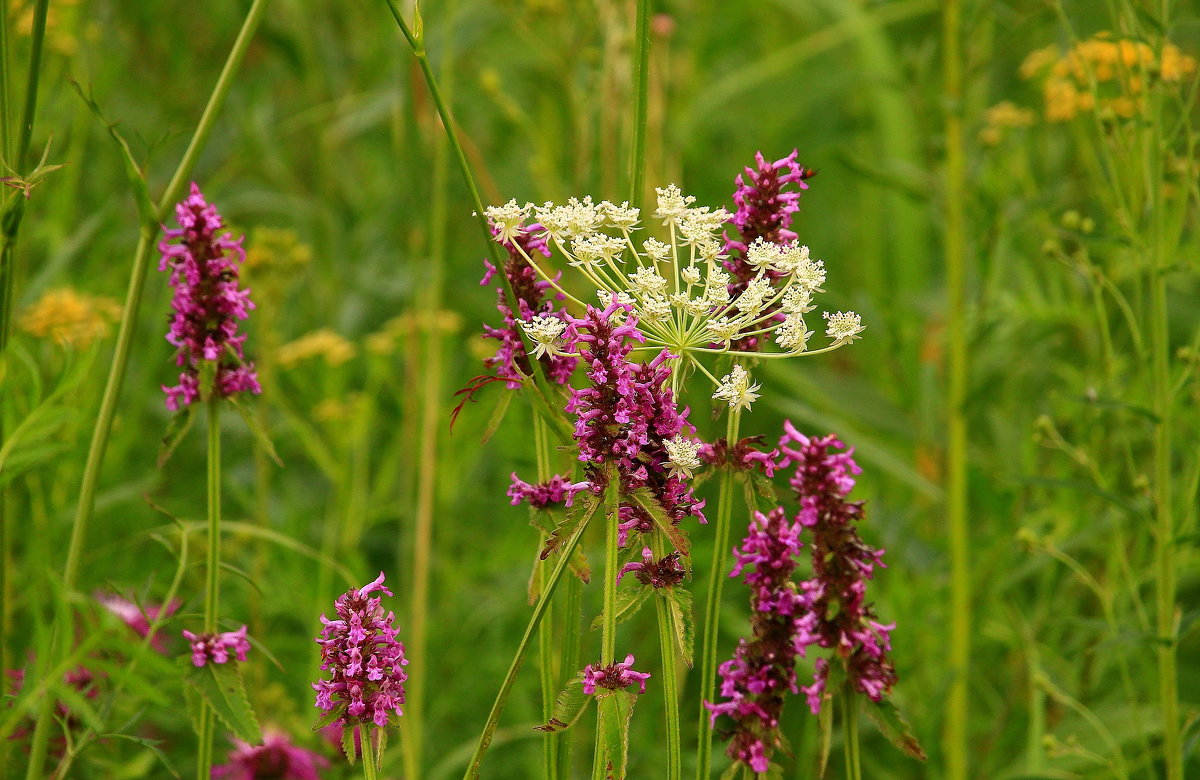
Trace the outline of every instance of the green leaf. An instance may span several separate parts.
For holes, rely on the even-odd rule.
[[[668,606],[671,624],[683,659],[690,669],[693,665],[695,630],[693,615],[693,604],[692,593],[681,587],[676,586],[665,588],[660,590],[661,597],[665,598]]]
[[[208,663],[201,667],[193,667],[184,678],[188,687],[192,687],[208,704],[225,726],[239,738],[253,746],[262,742],[262,735],[257,719],[249,702],[238,665],[232,662],[223,664]]]
[[[358,753],[355,736],[360,727],[355,726],[351,727],[343,727],[342,732],[341,747],[351,766],[353,766],[358,755]]]
[[[648,488],[635,489],[629,496],[651,516],[657,526],[671,541],[675,548],[683,555],[689,555],[690,541],[684,532],[672,522],[661,505]]]
[[[747,486],[753,489],[753,493],[748,494],[748,503],[753,501],[753,495],[756,494],[763,499],[769,504],[779,504],[778,496],[773,482],[762,473],[755,471],[746,472]]]
[[[561,732],[569,729],[576,724],[586,710],[589,703],[594,697],[583,693],[582,686],[583,673],[579,673],[569,681],[556,698],[552,716],[545,724],[534,726],[537,730],[549,733]]]
[[[629,727],[633,708],[638,696],[623,690],[597,692],[599,726],[598,731],[601,742],[599,746],[608,770],[607,777],[613,780],[624,780],[627,771]]]
[[[319,732],[323,729],[331,725],[344,715],[344,708],[340,707],[335,707],[321,716],[312,728],[312,732]]]
[[[637,587],[627,587],[618,590],[616,601],[616,621],[618,625],[632,618],[644,605],[654,588],[650,586],[643,586],[639,584]],[[590,626],[590,630],[597,630],[603,624],[603,615],[601,614],[595,617]]]
[[[161,439],[156,464],[157,468],[162,469],[174,452],[179,444],[190,429],[194,421],[195,405],[187,405],[173,416],[166,432]]]
[[[157,210],[150,196],[145,177],[126,140],[117,132],[115,123],[108,123],[99,106],[89,94],[85,94],[78,82],[71,80],[72,84],[81,98],[97,118],[105,125],[106,129],[121,151],[127,180],[132,188],[134,198],[142,225],[158,227]]]
[[[265,428],[259,419],[254,409],[232,397],[227,398],[241,415],[252,435],[268,456],[281,468],[284,464],[279,457],[271,440]]]
[[[912,732],[912,728],[896,705],[890,699],[884,699],[879,702],[870,702],[866,712],[892,744],[908,755],[920,761],[925,761],[927,757],[916,737]]]
[[[105,733],[96,735],[96,741],[115,739],[122,739],[144,747],[153,754],[171,776],[178,780],[182,777],[173,767],[165,755],[159,748],[159,741],[121,733]]]
[[[541,559],[545,560],[550,554],[554,552],[563,541],[571,537],[579,526],[588,520],[600,504],[600,498],[589,492],[582,500],[578,500],[568,513],[565,521],[556,527],[554,531],[547,540],[540,554]]]
[[[507,391],[501,393],[494,408],[482,435],[480,442],[481,446],[486,444],[498,429],[508,409],[515,394]]]
[[[719,780],[734,780],[742,769],[744,765],[739,762],[733,762],[720,776]]]

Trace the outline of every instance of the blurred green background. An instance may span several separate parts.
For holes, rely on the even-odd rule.
[[[1160,777],[1156,652],[1149,356],[1137,327],[1148,305],[1138,225],[1151,205],[1120,189],[1141,177],[1153,127],[1100,104],[1068,121],[1048,121],[1043,75],[1019,73],[1031,52],[1053,46],[1059,57],[1098,32],[1133,38],[1152,28],[1129,3],[966,2],[963,20],[966,191],[947,194],[940,4],[929,0],[723,3],[678,0],[653,4],[647,185],[676,182],[702,204],[732,208],[733,179],[759,150],[817,169],[793,227],[829,269],[825,307],[858,310],[867,326],[863,341],[829,356],[770,362],[760,369],[764,392],[741,430],[775,439],[785,416],[810,433],[836,432],[856,449],[865,471],[854,496],[869,502],[862,536],[888,553],[870,594],[882,619],[894,621],[895,694],[930,756],[925,765],[901,756],[871,728],[863,733],[866,777],[943,777],[950,575],[945,505],[947,337],[965,339],[972,637],[968,732],[971,777]],[[501,388],[490,385],[449,430],[452,393],[482,371],[481,322],[498,323],[493,288],[479,286],[485,252],[457,171],[449,167],[444,267],[431,261],[435,150],[443,133],[414,60],[383,4],[273,1],[192,177],[248,243],[247,280],[257,300],[247,352],[258,360],[265,390],[258,405],[286,467],[271,467],[233,414],[225,432],[225,617],[248,624],[260,647],[247,671],[259,716],[309,745],[318,617],[340,592],[387,570],[404,630],[422,462],[432,476],[433,548],[428,642],[420,778],[459,777],[529,613],[525,590],[539,535],[504,495],[511,470],[529,476],[534,466],[529,407],[519,399],[488,443],[479,443]],[[129,141],[157,196],[181,155],[249,3],[52,1],[33,148],[66,165],[30,192],[17,255],[14,339],[2,383],[6,431],[68,377],[53,420],[15,451],[3,475],[10,529],[6,658],[18,667],[42,642],[113,339],[58,344],[36,321],[38,301],[57,288],[122,300],[138,221],[117,148],[70,83],[76,81]],[[485,202],[623,197],[632,117],[632,2],[458,1],[422,5],[430,59],[447,92]],[[158,386],[175,381],[165,330],[170,293],[165,274],[150,274],[79,588],[160,599],[176,567],[180,535],[169,519],[204,520],[204,441],[198,425],[161,472],[154,455],[169,418]],[[1161,84],[1169,133],[1160,146],[1165,197],[1179,216],[1168,279],[1174,414],[1180,689],[1189,767],[1199,773],[1200,643],[1196,630],[1197,348],[1195,60],[1179,79]],[[109,729],[158,740],[166,760],[188,777],[193,740],[165,663],[148,663],[108,721]],[[485,778],[539,777],[541,704],[534,659],[528,660],[483,769]],[[106,739],[76,760],[71,777],[169,776],[154,754],[136,743]],[[952,196],[966,218],[966,323],[948,334],[943,230]],[[647,695],[634,715],[631,778],[662,775],[662,701]],[[781,756],[788,777],[815,777],[816,723],[798,698],[784,720],[794,757]],[[30,2],[10,0],[9,85],[23,84]],[[173,642],[200,610],[202,532],[195,531]],[[1200,8],[1177,2],[1167,34],[1183,57],[1200,53]],[[117,669],[129,635],[82,601],[81,631],[104,632],[99,651]],[[748,630],[745,590],[731,581],[725,591],[722,653]],[[653,620],[648,612],[622,627],[623,642],[657,675]],[[685,773],[697,696],[694,671],[684,695]],[[698,599],[712,540],[694,526]],[[105,307],[79,300],[39,312],[49,321]],[[406,726],[391,748],[383,776],[400,777]],[[422,414],[436,421],[436,468],[422,437]],[[1120,97],[1123,85],[1084,82],[1079,90]],[[586,769],[590,728],[577,729],[579,771]],[[8,773],[23,770],[20,743],[10,744]],[[693,414],[703,436],[719,435],[718,424]],[[589,619],[600,599],[596,582],[585,590]]]

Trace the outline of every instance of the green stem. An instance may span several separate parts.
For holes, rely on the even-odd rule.
[[[1156,539],[1155,543],[1157,652],[1160,706],[1162,714],[1163,746],[1167,780],[1180,780],[1184,777],[1183,750],[1180,729],[1176,656],[1178,633],[1176,601],[1176,533],[1173,509],[1171,457],[1172,393],[1169,365],[1170,345],[1166,273],[1170,261],[1165,222],[1168,206],[1163,201],[1163,164],[1157,151],[1163,148],[1161,123],[1155,123],[1153,153],[1150,170],[1153,175],[1153,252],[1149,266],[1153,410],[1158,419],[1155,430],[1153,452]]]
[[[548,722],[553,715],[558,687],[556,671],[558,660],[556,656],[560,649],[554,638],[553,611],[540,623],[538,636],[539,652],[539,667],[544,720]],[[537,481],[542,482],[549,480],[551,475],[550,461],[551,457],[547,426],[541,416],[533,413],[533,427],[537,465]],[[554,732],[543,737],[543,762],[545,775],[548,780],[558,780],[560,765],[559,754],[563,744],[561,732]],[[545,563],[538,561],[536,575],[539,592],[544,587],[547,573]]]
[[[616,624],[616,585],[619,531],[620,479],[616,469],[610,465],[605,469],[606,483],[604,498],[605,530],[605,556],[602,609],[602,626],[600,667],[610,667],[615,660]],[[597,726],[592,776],[594,780],[604,780],[608,776],[604,747],[605,741],[601,719],[597,717]]]
[[[362,751],[362,762],[364,780],[377,780],[378,776],[374,743],[372,738],[373,730],[368,726],[360,726]]]
[[[721,476],[716,525],[714,532],[714,549],[705,608],[705,621],[701,649],[700,707],[698,729],[699,739],[697,773],[698,780],[707,780],[710,770],[712,747],[712,735],[709,713],[703,702],[715,700],[715,681],[717,662],[717,644],[721,594],[726,576],[735,473],[727,463]],[[736,443],[739,435],[740,411],[730,409],[727,419],[726,441],[730,450]]]
[[[577,576],[569,576],[565,585],[564,614],[561,649],[562,659],[560,668],[564,670],[560,677],[570,676],[579,666],[581,633],[580,624],[582,609],[582,584]],[[572,743],[567,734],[559,735],[561,746],[558,753],[558,775],[562,778],[571,778]]]
[[[857,704],[852,687],[848,683],[843,685],[844,697],[844,716],[845,732],[844,737],[847,762],[847,779],[852,780],[861,780],[862,776],[858,724]]]
[[[668,611],[667,597],[665,591],[660,590],[655,595],[657,611],[659,641],[662,660],[662,677],[661,684],[664,694],[665,720],[667,735],[668,763],[667,780],[679,780],[682,774],[681,737],[675,640]]]
[[[478,780],[481,762],[492,740],[502,712],[514,683],[530,641],[547,610],[555,590],[581,537],[586,530],[595,511],[595,507],[580,520],[579,525],[561,549],[560,558],[537,602],[510,666],[499,690],[478,743],[468,765],[464,780]]]
[[[629,203],[635,205],[640,202],[644,187],[645,165],[645,153],[648,113],[648,95],[650,34],[649,25],[651,0],[637,0],[636,32],[637,54],[634,65],[635,104],[632,149],[630,163]]]
[[[965,226],[966,172],[962,115],[961,0],[945,0],[942,16],[946,154],[945,165],[945,219],[944,248],[946,266],[948,355],[946,484],[947,516],[951,570],[949,668],[951,679],[945,710],[944,752],[946,757],[946,775],[949,780],[963,780],[968,772],[967,726],[969,717],[968,686],[972,624],[969,543],[967,520],[967,448],[966,421],[963,408],[966,392],[967,362],[966,320],[965,316],[967,256]]]
[[[221,499],[220,400],[214,396],[207,401],[208,417],[207,494],[208,513],[207,520],[206,583],[203,619],[203,632],[214,635],[218,629],[220,590],[220,543]],[[211,774],[214,734],[214,714],[208,705],[204,704],[201,716],[197,770],[197,778],[208,778]]]

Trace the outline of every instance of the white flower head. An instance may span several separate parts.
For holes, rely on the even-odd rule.
[[[776,341],[782,349],[794,352],[803,352],[807,347],[807,341],[814,333],[807,330],[801,314],[788,314],[784,321],[775,331]]]
[[[594,264],[611,262],[620,256],[625,247],[624,241],[601,233],[576,236],[571,243],[571,251],[577,260],[570,263],[575,266],[590,266]]]
[[[731,214],[722,208],[712,211],[707,207],[687,208],[678,220],[679,232],[684,243],[690,245],[698,245],[713,241],[713,235],[720,230],[727,222]]]
[[[715,342],[720,342],[727,345],[736,335],[740,328],[740,324],[727,317],[720,317],[709,321],[706,325],[707,332],[711,334]]]
[[[650,325],[666,322],[670,315],[670,303],[666,297],[658,295],[645,298],[639,308],[640,322]]]
[[[514,238],[524,233],[523,225],[533,208],[533,204],[518,205],[515,199],[511,199],[507,203],[501,206],[492,206],[485,208],[485,216],[497,231],[496,240],[503,243],[511,243]]]
[[[659,263],[667,261],[671,255],[671,246],[653,238],[649,238],[642,242],[646,257],[655,263]]]
[[[826,279],[826,271],[823,261],[818,260],[814,261],[807,258],[795,267],[793,271],[793,278],[796,284],[813,292],[824,292],[822,286]]]
[[[793,241],[781,246],[772,268],[777,271],[789,274],[796,273],[811,263],[809,247],[800,245]]]
[[[602,289],[597,291],[597,296],[602,306],[605,307],[612,303],[614,295],[618,304],[625,306],[634,306],[636,302],[633,297],[624,291],[618,291],[614,292]]]
[[[690,285],[698,284],[701,278],[700,270],[694,266],[688,266],[681,271],[680,275],[683,281]]]
[[[826,336],[834,340],[836,344],[851,343],[857,338],[861,338],[860,334],[865,328],[861,321],[861,316],[853,312],[839,312],[831,315],[827,312],[822,314],[827,322]]]
[[[730,374],[723,377],[717,390],[713,395],[714,399],[727,401],[731,411],[744,408],[749,409],[751,404],[760,396],[757,391],[761,388],[760,384],[750,384],[750,377],[741,365],[734,365]]]
[[[690,479],[693,475],[693,471],[701,467],[701,462],[698,457],[700,442],[689,440],[679,434],[663,443],[668,455],[666,463],[670,471],[670,476],[682,479]]]
[[[771,281],[765,277],[758,277],[749,282],[746,287],[736,300],[735,305],[739,311],[752,315],[759,314],[772,292]]]
[[[779,261],[781,253],[779,245],[767,242],[760,236],[747,247],[745,254],[746,263],[756,269],[769,268],[774,266]]]
[[[622,202],[619,206],[607,201],[602,201],[596,209],[603,219],[606,226],[620,230],[630,230],[636,227],[640,217],[640,209],[630,207],[628,201]]]
[[[812,302],[812,290],[807,287],[790,287],[781,299],[781,309],[787,314],[804,314],[813,311],[815,307]]]
[[[654,216],[663,220],[665,224],[677,223],[695,200],[694,196],[684,196],[676,185],[671,184],[664,188],[656,188],[657,198],[657,207]]]
[[[534,344],[534,358],[540,358],[548,354],[555,355],[561,352],[557,345],[557,341],[567,326],[565,322],[557,318],[537,315],[528,321],[522,321],[520,324],[524,332]]]
[[[642,295],[660,295],[666,290],[667,280],[663,277],[652,267],[643,267],[628,275],[630,289]]]

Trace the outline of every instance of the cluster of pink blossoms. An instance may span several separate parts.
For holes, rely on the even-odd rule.
[[[507,493],[514,507],[524,501],[529,503],[533,508],[542,509],[558,504],[568,507],[572,506],[575,495],[589,488],[589,482],[572,483],[561,475],[554,475],[546,482],[532,484],[522,481],[514,471],[511,475],[511,485]]]
[[[360,589],[351,589],[336,599],[335,608],[338,619],[330,620],[321,615],[324,627],[316,640],[322,647],[322,671],[329,672],[330,680],[319,680],[311,686],[316,692],[316,706],[327,714],[336,710],[341,713],[335,723],[350,726],[372,723],[381,728],[388,725],[391,712],[400,717],[405,699],[404,683],[408,677],[403,667],[407,664],[404,645],[396,639],[399,632],[394,626],[394,612],[384,615],[380,597],[370,597],[374,591],[393,596],[384,583],[385,575],[381,572],[377,579]]]
[[[732,276],[729,288],[730,296],[736,300],[759,270],[747,261],[748,248],[760,239],[769,244],[781,245],[797,240],[798,236],[790,227],[793,216],[798,210],[801,191],[809,189],[807,182],[816,172],[797,163],[797,149],[787,156],[769,163],[759,150],[755,156],[755,167],[745,167],[745,179],[741,173],[735,179],[736,188],[732,198],[738,210],[728,219],[741,235],[738,240],[725,235],[724,266]],[[757,351],[762,345],[761,336],[750,336],[733,342],[734,349],[744,351]],[[766,270],[766,276],[774,281],[782,275],[778,271]],[[795,185],[796,189],[787,189],[788,185]]]
[[[263,744],[255,746],[234,738],[235,749],[231,751],[225,764],[212,767],[212,778],[223,778],[227,780],[262,780],[266,778],[278,778],[282,780],[320,780],[319,770],[330,767],[329,761],[318,754],[295,745],[287,735],[281,732],[268,729],[265,733]]]
[[[244,662],[251,647],[247,637],[247,626],[243,625],[239,630],[229,632],[195,634],[186,630],[182,632],[190,647],[194,666],[201,667],[210,661],[216,664],[228,663],[231,652],[238,662]]]
[[[583,671],[583,692],[588,695],[593,695],[598,687],[614,690],[619,690],[635,684],[639,685],[639,694],[645,694],[646,681],[651,675],[647,673],[638,672],[632,669],[635,659],[633,655],[629,653],[623,662],[618,662],[605,667],[589,664]]]
[[[241,238],[235,240],[226,232],[222,232],[223,222],[215,207],[207,203],[197,185],[193,182],[189,196],[176,206],[177,229],[164,229],[166,238],[158,245],[162,254],[159,271],[170,271],[170,283],[175,290],[171,305],[174,312],[166,339],[177,348],[176,364],[182,368],[177,386],[164,387],[167,408],[174,410],[190,405],[201,398],[201,365],[207,362],[215,365],[214,393],[224,398],[242,392],[261,393],[253,364],[244,362],[243,343],[246,335],[238,333],[238,324],[254,307],[249,290],[238,287],[238,273],[245,256]]]
[[[843,663],[850,687],[879,702],[897,680],[888,656],[891,626],[879,623],[865,597],[867,583],[884,554],[861,541],[854,524],[863,517],[862,503],[845,501],[861,470],[836,436],[806,437],[785,421],[785,433],[780,442],[777,468],[796,467],[789,481],[801,506],[798,514],[789,517],[781,506],[766,513],[756,512],[740,549],[734,551],[736,564],[730,576],[741,576],[751,591],[753,640],[741,640],[733,658],[720,666],[722,703],[706,703],[714,723],[722,714],[734,720],[728,754],[757,772],[767,772],[771,755],[777,744],[779,719],[788,694],[805,693],[813,714],[819,711],[832,659]],[[817,659],[813,684],[799,688],[793,664],[812,646],[832,650],[830,657]],[[798,584],[792,581],[805,533],[809,533],[813,577]]]
[[[648,363],[634,363],[628,358],[633,342],[645,342],[630,306],[613,301],[603,311],[589,306],[584,317],[572,321],[563,336],[586,364],[589,385],[573,390],[565,411],[576,415],[574,436],[593,491],[600,493],[604,488],[601,465],[614,464],[624,492],[646,487],[674,524],[691,515],[704,522],[703,501],[697,499],[687,481],[671,472],[666,442],[684,434],[694,434],[694,428],[687,421],[688,410],[678,411],[670,384],[669,354],[664,350]],[[620,543],[624,546],[630,532],[650,532],[654,522],[640,505],[625,502],[620,508]]]
[[[545,238],[537,235],[543,227],[535,223],[524,228],[522,233],[514,237],[513,242],[504,241],[500,242],[509,254],[503,269],[518,303],[519,317],[515,317],[509,305],[504,287],[497,288],[497,308],[503,317],[504,325],[498,329],[484,324],[484,337],[499,341],[497,352],[484,360],[484,365],[494,371],[497,377],[506,380],[509,389],[516,389],[532,370],[522,339],[520,322],[530,323],[536,317],[548,317],[566,322],[570,319],[564,308],[556,308],[556,301],[563,297],[559,292],[553,300],[546,300],[546,292],[551,287],[550,283],[539,278],[535,270],[521,254],[551,256]],[[539,358],[548,378],[560,384],[568,384],[577,364],[576,357],[547,354]],[[485,259],[486,272],[480,284],[488,285],[499,271],[492,263]]]

